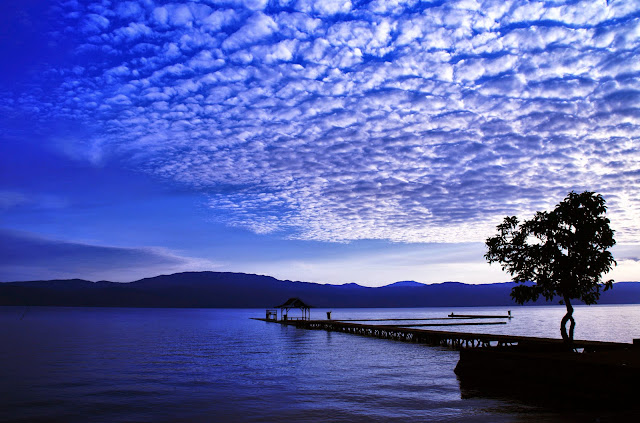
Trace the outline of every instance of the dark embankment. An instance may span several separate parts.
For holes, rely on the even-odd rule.
[[[486,396],[512,397],[519,400],[549,407],[564,409],[639,409],[640,405],[637,401],[637,383],[640,378],[640,344],[624,349],[594,351],[582,353],[577,353],[563,349],[547,350],[514,346],[497,349],[469,349],[460,351],[460,359],[455,370],[460,382],[462,394],[466,397]]]

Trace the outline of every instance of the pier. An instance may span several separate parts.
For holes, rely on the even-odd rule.
[[[453,322],[425,324],[370,324],[356,323],[351,320],[346,321],[336,320],[278,320],[259,318],[253,318],[256,320],[293,326],[304,329],[333,331],[377,338],[439,346],[458,350],[474,348],[497,348],[513,346],[517,346],[521,349],[551,350],[562,348],[564,342],[560,339],[478,333],[458,332],[415,328],[426,326],[442,326],[446,327],[455,326],[504,324],[506,322]],[[585,352],[620,350],[631,348],[632,344],[613,342],[578,340],[574,340],[574,347]],[[416,321],[433,319],[372,319],[369,321]],[[437,320],[452,320],[452,318],[443,318]]]
[[[273,318],[273,314],[255,320],[291,326],[302,329],[331,331],[398,341],[416,343],[459,351],[460,357],[454,371],[460,380],[462,392],[486,392],[529,401],[553,402],[560,398],[568,404],[581,408],[593,405],[625,409],[636,403],[635,386],[640,378],[640,340],[629,343],[581,340],[574,340],[570,350],[562,339],[498,334],[462,332],[447,330],[455,326],[506,324],[513,316],[509,315],[457,315],[453,314],[442,318],[411,318],[324,320]],[[440,331],[424,327],[444,327]]]

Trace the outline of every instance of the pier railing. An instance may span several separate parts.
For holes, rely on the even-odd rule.
[[[497,348],[517,345],[524,348],[529,346],[534,347],[538,350],[546,348],[553,349],[562,347],[563,341],[559,339],[506,335],[419,329],[397,325],[380,325],[356,323],[347,321],[325,320],[281,320],[276,322],[305,329],[332,331],[372,337],[439,346],[458,350],[470,348]],[[574,340],[574,348],[581,349],[586,352],[595,351],[623,349],[629,348],[631,344],[611,342]]]

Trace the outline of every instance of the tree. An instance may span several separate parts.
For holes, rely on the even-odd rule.
[[[565,303],[567,311],[561,322],[561,335],[567,345],[572,345],[575,325],[571,300],[578,299],[587,304],[595,304],[599,298],[601,287],[605,291],[612,288],[613,280],[602,282],[602,275],[611,270],[616,263],[608,249],[615,244],[609,219],[605,217],[606,210],[605,201],[601,195],[586,191],[580,194],[572,192],[550,212],[537,212],[533,219],[520,222],[516,216],[507,216],[497,228],[498,234],[485,240],[488,250],[484,257],[491,263],[500,262],[503,270],[509,273],[518,285],[512,289],[511,296],[518,304],[537,300],[541,295],[548,301],[559,295],[561,304]],[[570,326],[567,334],[567,322]]]

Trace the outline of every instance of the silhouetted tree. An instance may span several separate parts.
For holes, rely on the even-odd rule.
[[[566,304],[567,312],[561,322],[561,335],[566,344],[572,345],[575,326],[571,299],[580,299],[586,304],[596,304],[602,287],[605,291],[612,288],[613,280],[602,281],[602,274],[608,272],[616,263],[608,249],[615,244],[609,219],[605,217],[606,210],[605,201],[601,195],[586,191],[580,194],[572,192],[550,212],[537,212],[533,219],[520,222],[516,216],[507,217],[497,226],[498,234],[485,240],[489,251],[484,256],[489,263],[498,262],[512,277],[514,282],[523,283],[512,288],[511,297],[519,304],[536,300],[541,296],[550,301],[556,296],[562,297],[560,303]],[[567,334],[567,327],[569,321],[571,325]]]

